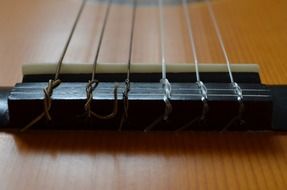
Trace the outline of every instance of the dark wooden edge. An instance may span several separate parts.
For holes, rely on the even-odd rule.
[[[96,119],[88,120],[83,117],[78,117],[84,114],[83,106],[85,102],[84,96],[80,94],[75,96],[77,90],[83,93],[84,89],[75,88],[74,90],[64,87],[61,91],[67,91],[67,94],[71,94],[71,90],[74,95],[67,97],[64,93],[58,97],[54,97],[51,112],[53,118],[53,122],[48,122],[44,119],[37,125],[32,128],[59,130],[64,129],[69,130],[73,129],[86,130],[117,130],[123,111],[123,105],[122,96],[119,97],[119,112],[113,120],[105,121]],[[11,117],[9,121],[9,127],[20,127],[26,124],[36,116],[41,113],[43,109],[42,84],[37,87],[37,83],[18,84],[15,90],[13,89],[9,99],[10,113]],[[135,97],[130,101],[129,118],[127,125],[125,125],[124,130],[143,130],[149,124],[159,117],[164,111],[164,104],[161,96],[150,98]],[[271,130],[272,103],[271,98],[265,97],[261,98],[251,98],[243,103],[246,107],[244,118],[247,124],[243,127],[234,125],[229,130]],[[232,98],[226,98],[212,99],[208,102],[210,109],[207,121],[204,126],[202,123],[193,126],[188,129],[195,130],[222,130],[222,126],[224,126],[233,118],[237,115],[239,106],[235,96]],[[174,111],[169,120],[160,122],[153,130],[175,130],[186,123],[201,115],[202,109],[202,103],[199,95],[195,98],[187,99],[176,98],[171,101]],[[101,98],[97,98],[98,92],[92,104],[95,111],[102,114],[110,112],[113,104],[112,83],[109,83],[109,90],[103,94]],[[263,94],[267,93],[266,89],[262,85]],[[36,94],[35,98],[32,97],[35,91]],[[66,86],[73,86],[74,83],[72,83]],[[29,94],[28,99],[25,93]]]
[[[200,74],[201,80],[207,83],[209,82],[218,83],[225,82],[229,83],[230,81],[229,74],[225,72],[201,72]],[[259,73],[255,72],[244,73],[240,72],[234,72],[233,74],[234,80],[240,83],[254,83],[261,84]],[[139,73],[131,73],[130,81],[137,82],[156,82],[160,81],[161,77],[161,73],[149,73],[147,78],[147,74]],[[167,73],[167,76],[170,82],[178,82],[183,83],[196,81],[196,77],[195,73]],[[116,81],[120,82],[126,80],[126,73],[119,74],[119,73],[101,73],[96,75],[97,80],[101,82],[112,82]],[[64,82],[86,82],[91,79],[91,74],[61,74],[61,80]],[[51,75],[25,75],[23,78],[23,82],[45,82],[54,77]]]
[[[0,87],[0,129],[4,127],[7,127],[9,124],[10,119],[9,121],[8,103],[8,97],[10,93],[10,92],[12,89],[12,87]]]
[[[274,130],[286,131],[287,129],[287,85],[269,85],[268,87],[271,91],[272,98],[273,104],[273,120],[272,125]]]

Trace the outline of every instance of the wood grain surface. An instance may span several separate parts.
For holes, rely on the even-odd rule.
[[[219,189],[287,189],[287,134],[273,133],[196,133],[182,134],[160,133],[114,133],[92,132],[30,132],[19,134],[12,134],[0,132],[0,190],[33,189],[54,190],[63,189],[80,190],[91,189]],[[0,86],[11,86],[21,80],[21,65],[31,62],[36,63],[52,63],[58,61],[81,2],[78,0],[0,0]],[[261,68],[261,76],[264,83],[273,84],[287,84],[286,66],[287,58],[286,50],[287,46],[287,0],[216,0],[213,5],[231,61],[235,63],[258,63]],[[99,33],[105,11],[106,5],[89,0],[65,57],[64,63],[79,63],[92,64],[99,39]],[[152,6],[142,6],[137,10],[132,59],[132,63],[143,63],[158,64],[160,60],[160,53],[158,9]],[[125,4],[113,4],[99,58],[99,62],[126,62],[128,58],[131,12],[131,7]],[[168,63],[191,63],[193,59],[182,8],[180,5],[169,5],[164,8],[165,22],[165,42],[166,58]],[[189,6],[200,63],[218,63],[224,60],[204,3],[193,3]]]

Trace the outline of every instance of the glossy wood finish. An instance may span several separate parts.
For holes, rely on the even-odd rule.
[[[1,134],[0,146],[1,150],[0,164],[1,174],[1,189],[8,189],[107,189],[280,189],[285,190],[287,177],[286,169],[286,147],[287,139],[285,135],[275,134],[205,134],[200,133],[183,135],[167,134],[104,134],[91,132],[87,133],[58,133],[45,132],[47,133],[23,134],[17,135]]]
[[[286,189],[287,185],[287,138],[285,134],[254,134],[230,133],[226,134],[210,133],[174,134],[129,134],[85,132],[76,133],[72,132],[41,132],[37,133],[15,134],[0,133],[0,189],[167,189]],[[80,4],[78,0],[51,0],[47,1],[33,0],[0,0],[0,86],[10,86],[21,80],[20,65],[30,62],[57,62]],[[260,64],[263,83],[287,84],[286,66],[287,56],[286,51],[287,37],[286,12],[287,4],[285,0],[270,1],[266,0],[218,0],[213,4],[232,62],[251,62]],[[92,20],[91,24],[82,18],[64,61],[68,62],[91,62],[98,39],[96,34],[102,18],[103,9],[90,0],[83,17]],[[136,37],[134,43],[134,53],[132,58],[134,62],[159,63],[159,53],[158,30],[157,10],[151,7],[142,7],[138,12],[137,18],[141,20],[141,24],[136,24]],[[166,28],[165,32],[167,57],[167,62],[191,62],[192,58],[181,7],[165,8]],[[121,13],[120,17],[114,16],[109,20],[119,25],[108,24],[109,33],[105,38],[104,48],[100,55],[101,62],[122,62],[127,60],[127,29],[119,26],[129,27],[130,8],[121,5],[118,10],[113,4],[112,14]],[[200,3],[191,6],[199,54],[201,62],[224,62],[219,48],[209,19],[206,15],[206,7]],[[119,46],[121,51],[113,51],[111,57],[109,50]],[[100,21],[94,23],[94,18]]]

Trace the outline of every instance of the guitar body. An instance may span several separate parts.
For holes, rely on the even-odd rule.
[[[84,132],[29,131],[25,133],[0,133],[0,189],[155,189],[286,189],[287,185],[286,161],[287,149],[287,139],[285,133],[208,133],[204,132],[179,134],[169,133],[150,133]],[[23,78],[21,66],[30,63],[43,64],[57,63],[61,56],[82,1],[68,0],[51,0],[47,1],[31,0],[0,0],[0,87],[12,87]],[[255,63],[259,65],[261,82],[268,85],[287,85],[286,65],[287,31],[286,19],[287,2],[283,0],[274,1],[260,0],[217,0],[212,3],[230,61],[237,64],[248,63]],[[104,15],[108,4],[90,0],[85,7],[63,61],[72,64],[92,64],[95,56],[100,38],[100,29],[104,21]],[[131,5],[124,1],[120,3],[112,3],[101,48],[98,59],[99,63],[128,64],[129,56],[129,46],[132,11]],[[161,55],[159,11],[156,3],[148,4],[139,2],[137,9],[131,63],[160,64]],[[170,1],[164,7],[164,21],[165,56],[167,64],[182,63],[193,63],[193,56],[182,6],[179,2]],[[198,55],[199,63],[226,63],[204,0],[189,3],[189,8]],[[279,90],[278,98],[285,99]]]

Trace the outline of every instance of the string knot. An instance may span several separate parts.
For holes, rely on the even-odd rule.
[[[106,115],[100,115],[92,111],[91,106],[91,105],[93,98],[93,92],[96,88],[98,86],[99,82],[98,80],[90,80],[88,84],[87,85],[86,89],[87,99],[86,103],[84,107],[85,107],[85,110],[88,114],[88,118],[89,117],[93,116],[99,119],[105,120],[110,119],[111,119],[116,116],[116,115],[118,111],[118,102],[117,95],[118,83],[115,83],[114,92],[114,103],[113,110],[110,114]]]
[[[242,89],[240,87],[236,82],[233,82],[232,85],[234,89],[235,94],[237,95],[237,99],[238,101],[242,101],[243,99]]]
[[[239,122],[240,127],[241,126],[244,125],[245,121],[243,118],[243,113],[244,115],[245,108],[243,100],[243,95],[242,90],[239,85],[235,82],[233,82],[232,85],[234,89],[234,92],[237,96],[237,100],[239,104],[238,112],[236,116],[221,130],[224,131],[230,128],[235,122]]]
[[[128,94],[130,90],[130,82],[128,78],[125,81],[125,89],[123,93],[123,115],[121,119],[119,127],[119,131],[121,131],[125,122],[127,121],[128,117],[129,102],[128,98]]]
[[[126,79],[125,82],[125,91],[123,92],[124,102],[124,106],[125,114],[127,117],[128,103],[128,94],[130,90],[130,83],[129,79]]]
[[[97,80],[89,80],[89,81],[86,87],[87,103],[86,101],[84,108],[85,106],[85,110],[88,114],[88,117],[91,117],[91,104],[93,97],[93,92],[98,85],[99,81]]]
[[[164,91],[164,95],[163,99],[165,103],[166,107],[165,105],[165,110],[163,118],[163,120],[167,120],[172,111],[172,106],[170,102],[171,94],[171,85],[169,81],[167,80],[169,79],[164,78],[160,80],[160,81],[162,85],[162,87]]]
[[[206,87],[202,81],[197,81],[196,83],[200,91],[200,93],[202,97],[201,98],[202,103],[203,101],[203,106],[202,113],[200,119],[201,121],[205,120],[207,114],[209,110],[209,107],[207,101],[208,97],[207,93],[208,95],[208,91]]]
[[[49,80],[48,85],[44,90],[43,88],[44,96],[44,112],[47,119],[48,120],[50,121],[51,120],[51,116],[49,112],[51,107],[52,100],[51,99],[52,93],[53,95],[53,90],[60,85],[61,81],[58,79],[56,80]]]
[[[39,121],[45,116],[49,122],[52,119],[50,113],[49,114],[51,107],[52,101],[51,97],[53,93],[53,90],[61,84],[61,80],[58,79],[54,80],[50,79],[52,80],[49,80],[48,85],[47,87],[43,89],[44,95],[44,102],[43,100],[44,107],[44,111],[23,128],[21,129],[21,133],[22,132],[28,129],[38,122]]]

